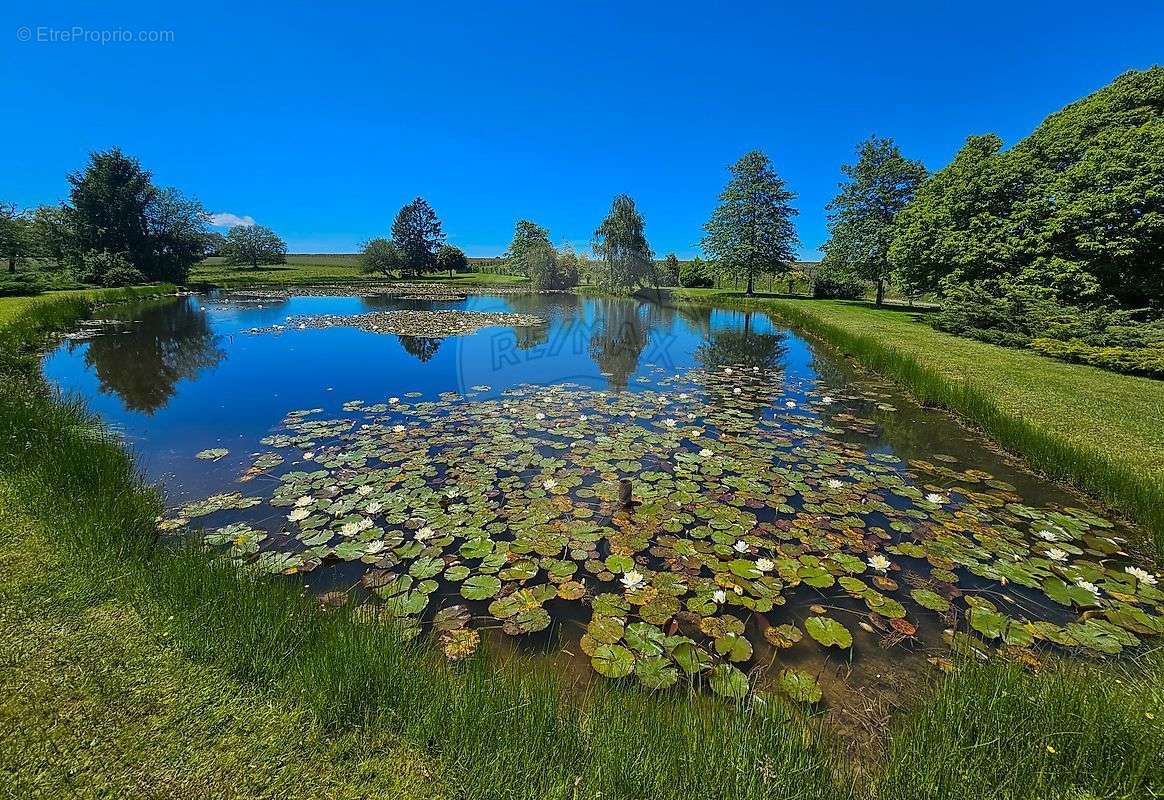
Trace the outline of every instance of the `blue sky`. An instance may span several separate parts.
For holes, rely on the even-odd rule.
[[[351,252],[365,239],[386,233],[397,208],[418,194],[428,198],[444,221],[449,238],[473,256],[501,253],[518,218],[530,218],[550,228],[553,238],[585,246],[616,192],[634,195],[647,220],[647,233],[656,252],[693,255],[730,163],[749,148],[764,149],[796,194],[803,256],[814,257],[827,235],[824,206],[835,192],[839,166],[869,133],[895,137],[905,153],[936,169],[947,163],[968,134],[994,131],[1011,144],[1059,107],[1098,88],[1125,70],[1164,62],[1164,4],[1160,3],[1064,3],[797,4],[621,3],[231,3],[7,3],[0,13],[0,199],[28,207],[65,198],[65,173],[84,165],[88,151],[119,145],[153,171],[156,181],[199,197],[210,211],[249,217],[282,233],[292,252]],[[162,31],[160,42],[94,41],[104,32]],[[74,28],[83,31],[80,42],[60,40]]]

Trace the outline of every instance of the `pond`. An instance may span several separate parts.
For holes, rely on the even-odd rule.
[[[1136,533],[1098,514],[1085,499],[1040,479],[943,414],[921,409],[887,383],[859,372],[761,313],[548,293],[460,294],[405,287],[388,291],[260,291],[178,297],[113,309],[45,357],[44,373],[53,384],[79,395],[130,445],[147,477],[164,487],[170,511],[161,525],[168,537],[195,536],[240,566],[304,581],[327,607],[353,602],[366,623],[392,625],[405,636],[431,636],[451,661],[485,647],[549,658],[581,683],[596,674],[660,689],[692,683],[735,699],[761,687],[807,702],[842,703],[875,691],[893,697],[933,669],[949,669],[956,650],[1034,663],[1048,650],[1110,658],[1164,631],[1164,596],[1156,575],[1130,552]]]

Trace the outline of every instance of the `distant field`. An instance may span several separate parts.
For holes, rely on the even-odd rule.
[[[209,258],[200,263],[190,274],[187,282],[192,286],[211,286],[221,288],[268,285],[299,286],[328,283],[383,282],[384,276],[360,272],[358,254],[289,254],[285,265],[263,265],[255,269],[243,266],[227,266],[221,257]],[[438,274],[409,280],[433,280],[459,285],[474,285],[520,283],[523,279],[515,276],[477,272],[452,275]],[[478,260],[470,259],[471,264]]]

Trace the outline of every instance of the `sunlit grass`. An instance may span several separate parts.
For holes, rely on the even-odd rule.
[[[188,285],[198,287],[236,288],[267,286],[301,286],[349,283],[383,283],[386,279],[383,275],[363,273],[359,265],[359,256],[352,254],[326,254],[322,255],[288,255],[286,265],[261,265],[256,268],[225,265],[221,258],[208,259],[197,265],[188,277]],[[407,282],[438,282],[451,285],[504,285],[525,283],[524,279],[518,276],[479,272],[469,272],[450,275],[441,273],[417,278],[406,278]]]

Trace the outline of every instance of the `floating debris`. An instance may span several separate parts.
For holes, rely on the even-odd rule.
[[[251,328],[248,333],[281,333],[285,331],[342,327],[356,328],[366,332],[430,338],[439,338],[471,334],[488,327],[521,327],[546,324],[544,319],[532,315],[501,312],[485,312],[454,310],[431,311],[413,310],[396,310],[352,315],[314,315],[289,317],[286,323],[263,328]]]

